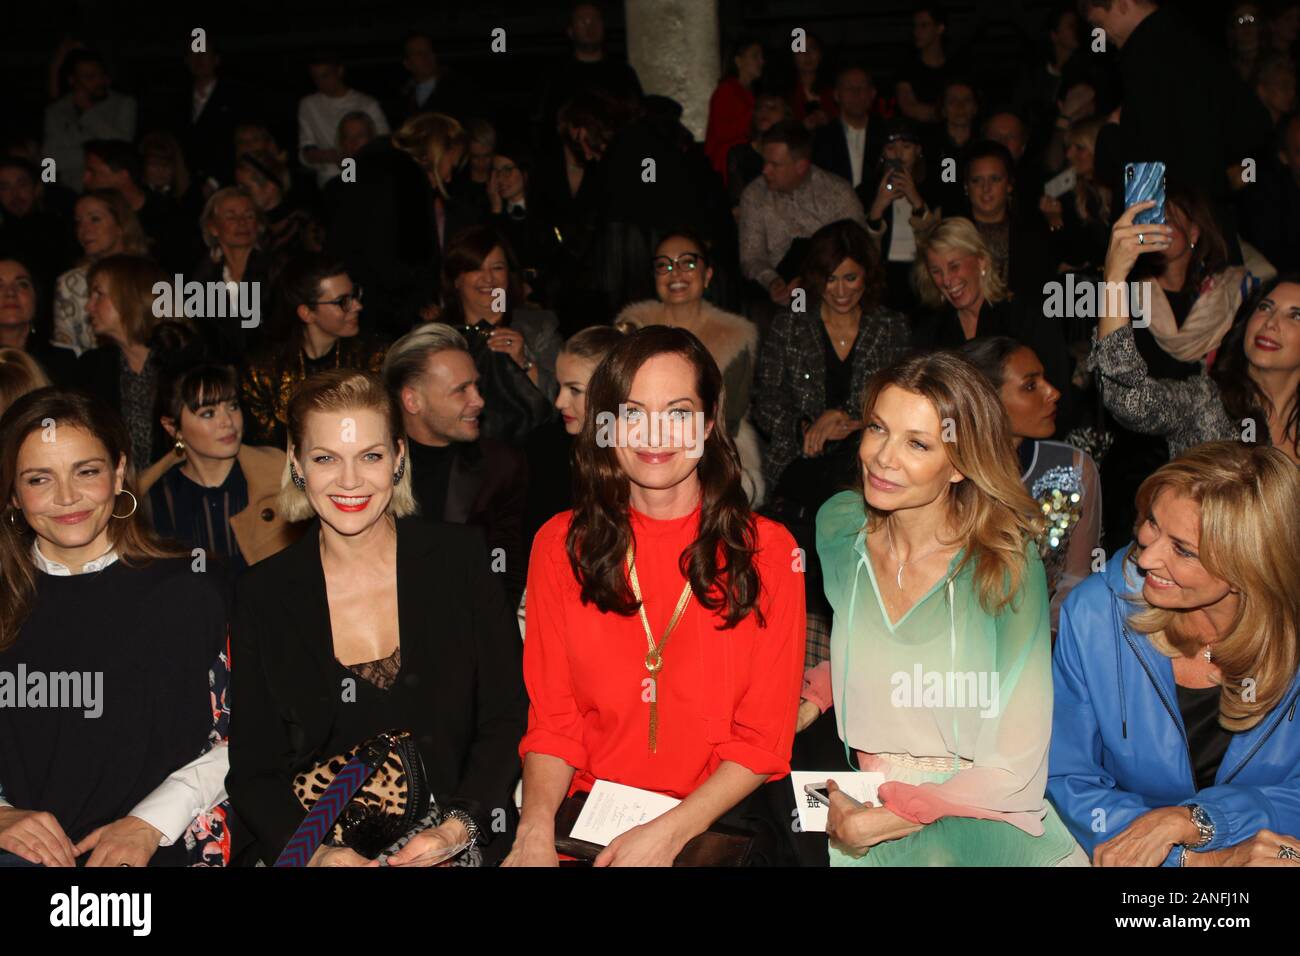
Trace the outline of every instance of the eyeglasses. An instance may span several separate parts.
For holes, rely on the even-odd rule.
[[[331,305],[336,306],[345,312],[350,310],[353,304],[361,305],[363,298],[363,289],[359,286],[351,293],[340,296],[336,299],[315,301],[307,304],[317,307],[325,305]]]
[[[702,255],[695,253],[684,253],[675,258],[664,256],[655,257],[652,261],[655,274],[660,275],[666,275],[674,271],[679,266],[688,272],[694,272],[706,263]]]

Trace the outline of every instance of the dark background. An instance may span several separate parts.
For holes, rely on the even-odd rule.
[[[168,97],[187,90],[188,76],[181,58],[194,28],[202,26],[222,56],[222,74],[265,91],[264,114],[285,147],[294,142],[297,99],[313,91],[304,62],[312,49],[323,46],[339,51],[348,65],[350,85],[383,100],[401,84],[400,43],[407,32],[418,29],[432,34],[441,63],[471,80],[481,93],[482,115],[505,122],[525,119],[543,84],[548,62],[566,53],[569,0],[533,0],[529,2],[399,2],[395,0],[229,0],[223,3],[129,3],[101,0],[30,0],[11,3],[0,17],[0,101],[7,133],[28,132],[40,138],[50,55],[62,37],[72,34],[97,49],[108,58],[116,89],[139,98],[141,135],[155,125]],[[882,97],[889,94],[892,78],[912,52],[910,0],[719,0],[723,47],[741,33],[755,33],[766,41],[768,62],[764,82],[782,89],[788,72],[789,30],[799,25],[820,36],[832,62],[859,61],[875,72]],[[947,4],[949,51],[967,50],[969,61],[996,101],[1032,59],[1054,0],[953,0]],[[1164,4],[1178,9],[1221,48],[1230,2],[1175,2]],[[622,2],[605,3],[607,47],[614,56],[626,55]],[[491,29],[506,28],[507,54],[490,53]]]

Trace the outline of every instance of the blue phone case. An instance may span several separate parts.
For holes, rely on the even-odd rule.
[[[1156,200],[1156,205],[1137,214],[1134,219],[1135,224],[1165,224],[1166,176],[1166,168],[1163,162],[1147,162],[1127,163],[1124,172],[1124,198],[1125,208],[1146,200]]]

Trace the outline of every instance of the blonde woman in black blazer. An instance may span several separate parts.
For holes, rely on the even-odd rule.
[[[290,477],[282,503],[289,520],[318,515],[298,543],[250,568],[238,585],[232,643],[241,674],[232,688],[241,712],[231,727],[231,768],[226,785],[238,813],[256,838],[258,857],[273,863],[306,814],[290,787],[297,775],[388,729],[413,733],[442,822],[414,837],[389,863],[404,866],[431,865],[441,850],[472,838],[471,859],[487,844],[486,861],[510,845],[514,811],[512,793],[521,769],[516,750],[525,728],[527,706],[517,628],[478,529],[416,519],[399,413],[374,373],[339,370],[320,373],[301,386],[289,405]],[[310,866],[363,866],[369,861],[349,848],[321,846]]]

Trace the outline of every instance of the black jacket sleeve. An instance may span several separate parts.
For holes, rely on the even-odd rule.
[[[500,586],[492,579],[482,540],[476,535],[464,565],[464,591],[472,611],[474,645],[476,649],[475,734],[464,763],[465,768],[456,794],[442,802],[447,806],[460,808],[474,818],[480,832],[480,844],[490,843],[494,835],[502,830],[502,822],[513,814],[513,788],[521,773],[517,747],[526,729],[528,703],[522,675],[522,643],[513,609],[506,604]]]
[[[245,580],[237,592],[231,632],[231,715],[229,745],[230,769],[227,776],[227,790],[240,818],[256,838],[264,861],[271,865],[306,815],[293,794],[284,769],[292,764],[292,748],[284,733],[281,715],[272,694],[263,653],[267,637],[260,626],[256,603]]]

